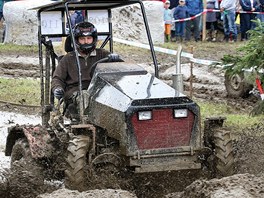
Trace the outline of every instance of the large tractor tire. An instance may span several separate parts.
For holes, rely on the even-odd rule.
[[[213,143],[214,141],[214,166],[215,170],[214,171],[216,176],[229,176],[233,174],[234,174],[234,158],[233,147],[233,143],[230,132],[226,130],[223,128],[216,128],[214,132]]]
[[[88,160],[88,158],[87,158],[91,142],[91,141],[90,137],[83,135],[79,135],[77,136],[73,136],[73,137],[69,142],[69,144],[67,150],[66,166],[65,175],[65,187],[70,189],[73,190],[78,190],[82,191],[84,187],[84,184],[87,179],[87,173],[85,170]]]
[[[249,96],[249,92],[253,87],[254,86],[246,82],[244,78],[244,74],[243,73],[237,74],[230,74],[226,72],[225,75],[225,85],[227,93],[228,96],[234,98],[245,98]]]
[[[28,142],[25,138],[21,138],[16,141],[12,149],[11,158],[11,167],[12,167],[14,163],[21,161],[31,161],[32,159]]]

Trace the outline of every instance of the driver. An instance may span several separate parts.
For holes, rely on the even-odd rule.
[[[93,24],[89,22],[81,22],[76,25],[73,30],[74,37],[77,47],[80,64],[82,79],[82,86],[83,90],[87,90],[91,80],[90,74],[91,72],[91,67],[94,63],[103,58],[107,57],[111,53],[103,49],[96,49],[97,41],[97,30]],[[66,54],[60,61],[53,75],[51,84],[51,88],[54,94],[57,99],[61,99],[63,97],[67,107],[67,105],[74,95],[78,94],[79,89],[78,84],[79,81],[78,76],[78,70],[76,64],[77,64],[75,52],[73,51]]]

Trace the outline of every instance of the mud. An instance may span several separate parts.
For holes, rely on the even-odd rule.
[[[264,195],[264,177],[257,177],[253,175],[249,174],[238,174],[220,179],[213,179],[208,181],[206,180],[198,180],[192,183],[192,184],[185,188],[184,192],[166,195],[166,198],[199,198],[203,197],[210,198],[242,198],[240,197],[247,198],[262,198]]]
[[[124,197],[128,198],[133,197],[145,197],[158,198],[162,197],[171,198],[197,198],[203,197],[207,198],[240,197],[263,197],[264,181],[263,177],[264,171],[262,167],[264,162],[264,127],[261,122],[259,125],[242,131],[234,131],[235,158],[236,170],[236,174],[230,177],[213,179],[207,170],[195,171],[188,171],[133,175],[128,171],[124,171],[116,177],[110,178],[108,181],[106,176],[103,183],[95,183],[83,192],[71,191],[64,188],[63,181],[43,181],[41,178],[41,172],[30,165],[21,163],[10,169],[9,164],[11,160],[3,155],[6,133],[1,132],[0,151],[0,197],[6,198],[13,197],[20,198],[24,197],[28,198],[35,197],[41,198],[58,197]],[[231,99],[226,97],[223,81],[223,72],[216,68],[210,68],[206,66],[194,65],[195,69],[195,75],[193,81],[193,94],[196,99],[203,100],[210,100],[216,103],[225,103],[229,105],[233,111],[242,112],[249,112],[253,107],[257,99],[253,97],[246,99]],[[0,76],[15,77],[38,77],[38,60],[31,57],[23,57],[11,56],[10,59],[5,56],[0,56]],[[173,71],[175,66],[174,57],[168,57],[160,67],[161,74],[161,78],[169,84],[172,84],[170,76]],[[1,119],[0,128],[7,132],[6,127],[18,122],[18,114],[12,114],[5,112],[0,115]],[[39,109],[30,110],[29,108],[23,108],[1,103],[0,107],[2,110],[16,112],[31,113]],[[190,83],[190,64],[183,65],[185,90],[188,96],[191,90]],[[142,64],[148,71],[153,72],[152,66],[148,64]],[[31,116],[23,115],[28,123],[32,122]],[[137,55],[134,60],[145,60],[141,56]],[[40,118],[34,114],[33,121]],[[22,171],[20,170],[26,166],[26,170]],[[127,53],[123,57],[130,57]],[[158,57],[164,58],[163,54]]]

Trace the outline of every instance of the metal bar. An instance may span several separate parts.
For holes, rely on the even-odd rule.
[[[190,97],[192,100],[193,96],[193,63],[191,60],[190,67]],[[194,53],[194,49],[192,45],[191,50],[192,55]]]
[[[155,73],[155,77],[159,78],[158,64],[157,61],[154,48],[153,42],[151,36],[149,27],[147,19],[146,14],[143,3],[140,0],[139,3],[140,4],[143,17],[146,31],[149,43],[149,45],[151,52],[154,65]]]
[[[113,32],[112,23],[112,14],[111,9],[108,9],[108,19],[111,20],[107,22],[109,22],[109,32]],[[110,34],[111,38],[110,36],[110,52],[113,53],[113,38],[112,34]]]
[[[82,88],[82,76],[80,62],[78,54],[79,54],[77,48],[76,43],[74,39],[74,36],[71,23],[69,12],[68,6],[68,2],[66,2],[65,5],[66,12],[68,25],[69,25],[69,30],[72,40],[73,48],[75,53],[76,61],[76,66],[78,71],[79,83],[79,114],[81,123],[84,123],[84,108]]]
[[[174,89],[181,93],[183,92],[183,74],[181,72],[181,59],[182,47],[180,44],[177,50],[176,59],[176,74],[172,76],[173,78],[173,85]]]
[[[166,157],[175,156],[182,156],[187,155],[191,156],[191,152],[192,154],[191,150],[188,152],[174,153],[162,154],[158,154],[154,155],[156,154],[150,155],[140,155],[140,159],[156,158]],[[135,159],[138,159],[138,156],[134,156]],[[194,152],[193,153],[194,155]]]
[[[44,99],[44,84],[43,75],[44,77],[43,70],[43,62],[42,45],[41,28],[41,22],[40,15],[41,17],[39,10],[37,14],[38,22],[38,42],[39,54],[39,58],[40,74],[40,83],[41,95],[41,99],[40,103],[41,103],[42,125],[45,126],[46,126],[47,123],[45,117]]]

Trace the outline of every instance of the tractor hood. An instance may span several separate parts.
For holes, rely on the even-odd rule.
[[[98,64],[96,69],[95,74],[88,90],[89,94],[93,100],[124,112],[127,110],[132,103],[139,103],[143,101],[151,103],[153,101],[158,100],[160,104],[165,102],[176,97],[181,97],[186,98],[186,96],[177,91],[159,79],[155,77],[149,73],[143,68],[136,64],[120,62],[116,62],[114,63],[104,63]]]

